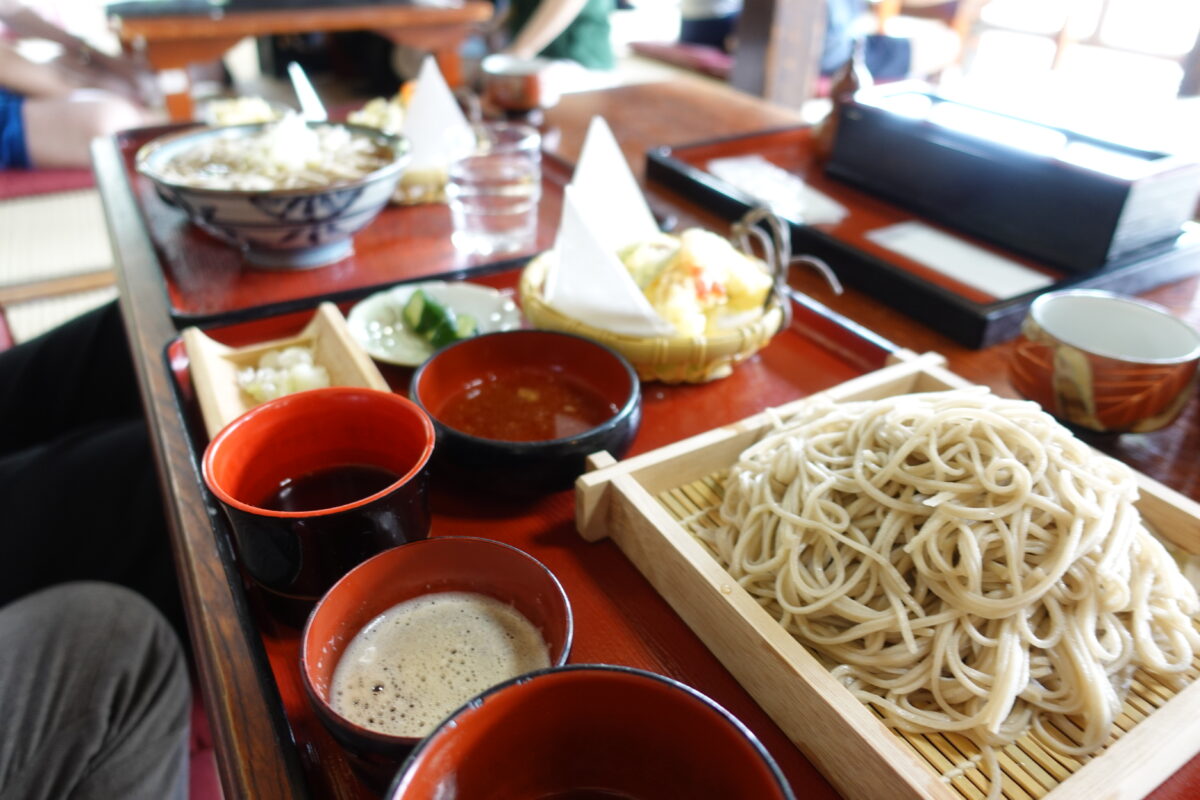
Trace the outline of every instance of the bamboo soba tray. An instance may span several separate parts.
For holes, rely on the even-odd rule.
[[[576,485],[576,524],[585,540],[610,537],[773,719],[848,800],[970,800],[986,796],[989,785],[981,769],[973,767],[944,781],[941,776],[967,760],[972,746],[959,736],[896,734],[830,675],[829,671],[745,592],[680,523],[683,519],[715,510],[720,502],[721,476],[770,424],[770,417],[763,413],[618,463],[604,452],[592,457],[593,471],[581,476]],[[1003,791],[1007,799],[1046,798],[1053,800],[1141,798],[1200,750],[1200,656],[1179,691],[1139,671],[1122,714],[1105,747],[1091,757],[1076,759],[1053,754],[1028,735],[1002,751]],[[909,356],[892,365],[844,383],[823,393],[835,400],[873,400],[904,393],[967,387],[969,383],[944,369],[940,355]],[[1200,505],[1143,475],[1139,509],[1151,528],[1188,552],[1200,552]],[[809,399],[777,408],[784,415]]]

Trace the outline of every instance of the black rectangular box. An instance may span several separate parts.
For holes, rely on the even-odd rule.
[[[1192,218],[1200,192],[1200,163],[1184,157],[1138,149],[976,107],[932,94],[924,85],[893,84],[862,90],[841,110],[832,154],[826,168],[828,174],[923,214],[929,218],[1062,269],[1089,273],[1179,236],[1182,224]]]

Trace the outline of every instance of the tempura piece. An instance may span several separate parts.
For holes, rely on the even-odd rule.
[[[740,252],[729,241],[714,233],[699,228],[686,230],[678,237],[665,234],[630,246],[620,254],[622,261],[655,310],[683,336],[696,337],[747,324],[760,314],[773,281],[761,262]]]

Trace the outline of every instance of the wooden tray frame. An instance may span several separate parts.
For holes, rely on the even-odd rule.
[[[771,416],[766,412],[618,463],[605,452],[591,457],[593,471],[579,477],[576,487],[576,523],[581,536],[592,541],[609,536],[801,750],[848,800],[961,800],[965,795],[942,780],[916,751],[830,675],[826,668],[786,631],[709,555],[659,499],[660,495],[701,480],[733,464],[740,453],[771,425]],[[1052,800],[1141,798],[1200,751],[1200,680],[1195,680],[1051,789],[1040,796]],[[904,393],[967,387],[970,383],[946,370],[940,355],[899,353],[894,364],[839,385],[822,394],[837,401],[878,399]],[[1189,552],[1200,552],[1200,504],[1141,475],[1139,509],[1150,525]],[[808,397],[775,410],[784,415],[812,400]]]
[[[814,163],[811,151],[811,127],[789,127],[736,137],[655,148],[646,154],[646,179],[667,187],[731,220],[741,217],[758,202],[703,168],[711,158],[745,155],[763,155],[833,197],[851,210],[846,220],[836,226],[789,223],[794,251],[824,259],[845,283],[919,320],[966,347],[983,348],[1016,336],[1027,306],[1043,291],[1071,288],[1089,288],[1136,294],[1200,271],[1200,224],[1187,223],[1176,242],[1158,245],[1118,259],[1099,271],[1080,275],[1058,270],[947,227],[825,175]],[[995,299],[939,274],[924,265],[869,242],[863,234],[874,227],[916,219],[978,246],[1048,275],[1054,283],[1044,288],[1005,299]]]

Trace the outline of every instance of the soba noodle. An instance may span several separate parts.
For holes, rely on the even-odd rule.
[[[726,480],[720,525],[695,531],[740,583],[792,633],[825,661],[839,680],[895,728],[913,732],[960,732],[980,746],[995,796],[1001,791],[994,748],[1010,743],[1031,728],[1047,746],[1076,755],[1093,751],[1107,738],[1134,668],[1175,674],[1189,667],[1200,641],[1191,618],[1198,608],[1196,592],[1135,511],[1136,482],[1128,467],[1094,452],[1032,403],[1000,399],[984,392],[953,391],[843,404],[817,402],[745,451]],[[1069,715],[1081,729],[1081,739],[1073,744],[1055,729]]]
[[[318,188],[352,182],[392,163],[396,158],[391,149],[361,132],[340,126],[327,124],[309,126],[299,115],[291,114],[258,129],[228,128],[198,139],[194,144],[166,161],[158,174],[162,180],[181,185],[212,190],[265,191]]]

